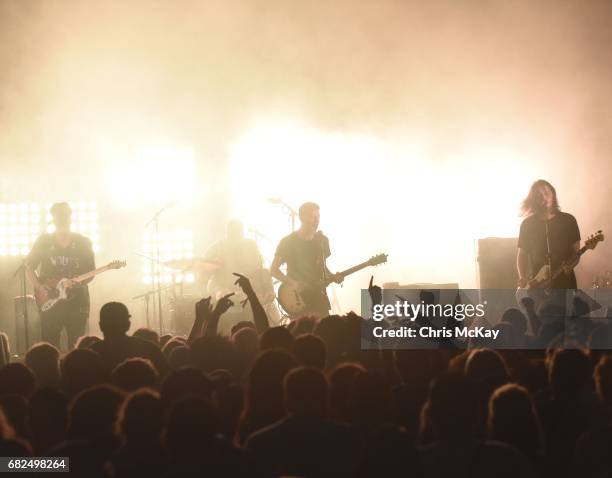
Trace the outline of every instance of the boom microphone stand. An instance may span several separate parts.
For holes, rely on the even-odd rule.
[[[16,270],[12,277],[14,279],[19,275],[21,275],[21,286],[23,309],[24,331],[25,346],[24,350],[27,351],[29,348],[30,343],[29,336],[29,328],[28,305],[27,288],[26,265],[26,259],[23,259],[20,265]],[[17,334],[17,326],[15,331]]]
[[[152,271],[157,270],[157,286],[155,291],[155,280],[153,280],[153,289],[157,295],[158,314],[159,324],[159,332],[160,336],[163,335],[163,321],[162,300],[161,271],[159,267],[160,259],[159,236],[159,218],[165,210],[175,205],[177,201],[173,201],[168,203],[155,213],[151,220],[146,223],[144,227],[147,228],[153,223],[156,239],[156,256],[158,265],[156,270],[152,260]]]

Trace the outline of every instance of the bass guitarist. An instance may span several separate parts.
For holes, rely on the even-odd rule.
[[[302,284],[301,294],[306,307],[302,315],[315,315],[321,317],[327,316],[331,307],[326,291],[326,284],[330,282],[341,283],[344,277],[339,274],[332,274],[327,267],[326,260],[331,254],[328,238],[318,229],[320,218],[320,208],[316,203],[306,202],[299,207],[300,228],[282,239],[277,248],[271,267],[271,274],[283,283]],[[283,273],[279,268],[286,262],[287,266],[287,274]]]
[[[59,279],[72,278],[95,269],[95,260],[91,240],[70,230],[72,210],[67,202],[53,204],[50,211],[56,231],[50,234],[45,233],[38,237],[26,259],[26,271],[29,279],[37,293],[46,293],[43,289],[51,290],[50,284]],[[68,281],[68,300],[63,300],[49,310],[41,312],[41,338],[59,348],[61,329],[66,329],[68,341],[68,348],[72,349],[77,339],[85,333],[89,315],[90,302],[87,284],[91,279],[80,284]]]
[[[577,289],[576,277],[573,270],[579,262],[580,234],[576,219],[570,214],[560,211],[555,188],[548,182],[544,180],[538,180],[533,183],[526,198],[522,201],[521,210],[522,214],[526,217],[521,224],[518,242],[517,265],[519,278],[518,286],[522,288],[531,285],[531,279],[545,266],[550,266],[550,272],[562,268],[564,273],[558,274],[547,287],[555,289]]]

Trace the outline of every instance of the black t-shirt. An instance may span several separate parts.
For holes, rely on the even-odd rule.
[[[318,285],[323,285],[323,281],[325,276],[325,260],[331,255],[328,237],[320,232],[316,233],[311,240],[304,240],[296,231],[281,240],[276,251],[276,255],[281,257],[283,261],[287,263],[287,275],[291,278],[313,286]]]
[[[54,234],[42,234],[35,242],[27,258],[28,265],[34,270],[39,268],[39,276],[42,281],[53,279],[72,278],[95,269],[95,261],[91,240],[81,235],[71,232],[69,244],[64,248],[57,243]],[[72,288],[69,299],[80,299],[87,302],[89,297],[87,286],[83,285]]]
[[[574,252],[573,245],[580,240],[580,234],[576,219],[570,214],[558,212],[548,223],[552,270],[555,271],[563,261],[570,259]],[[528,255],[531,275],[535,275],[546,263],[547,248],[546,233],[546,221],[534,215],[525,219],[521,225],[518,243],[518,247],[526,251]],[[576,279],[573,272],[567,275],[562,273],[553,284],[553,287],[564,288],[576,288]]]

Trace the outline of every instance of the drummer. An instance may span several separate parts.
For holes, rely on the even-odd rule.
[[[263,267],[263,262],[261,254],[255,241],[244,237],[244,227],[241,221],[233,219],[227,223],[226,237],[210,246],[204,256],[204,260],[219,263],[219,267],[210,273],[207,289],[209,295],[216,299],[228,293],[236,291],[234,283],[236,279],[233,273],[238,272],[248,277],[253,275]]]

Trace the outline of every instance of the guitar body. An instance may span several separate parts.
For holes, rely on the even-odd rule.
[[[535,276],[531,279],[527,285],[526,289],[535,288],[539,288],[546,287],[550,280],[551,275],[550,266],[544,264]]]
[[[307,308],[307,304],[302,295],[305,285],[301,284],[295,285],[287,283],[282,283],[279,287],[277,296],[279,303],[285,312],[291,317],[295,317],[304,312]]]
[[[42,288],[38,289],[35,293],[36,302],[41,311],[45,312],[51,309],[60,301],[68,298],[68,293],[66,285],[68,279],[64,278],[62,279],[49,279],[45,281]]]
[[[317,285],[312,285],[298,282],[294,284],[282,283],[279,288],[277,294],[278,301],[284,311],[292,318],[298,317],[309,309],[313,305],[319,303],[319,299],[324,299],[326,286],[331,282],[328,281]],[[348,269],[337,274],[343,278],[353,273],[370,266],[375,266],[387,262],[387,254],[379,254],[370,258],[369,260]]]
[[[103,272],[114,269],[119,269],[126,266],[126,261],[112,261],[107,265],[73,278],[49,279],[43,281],[43,287],[35,291],[35,297],[37,305],[43,313],[51,309],[59,302],[69,298],[69,289],[68,285],[71,281],[75,284],[79,284]]]

